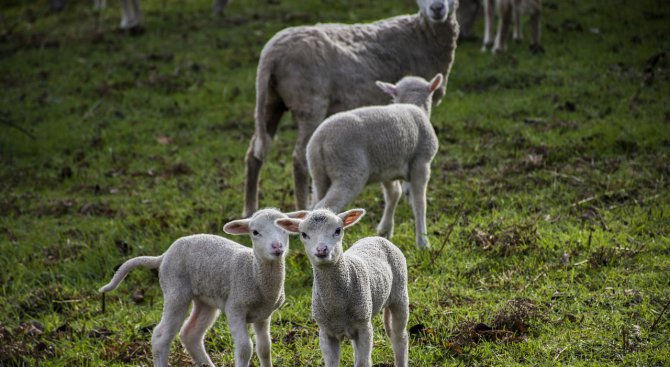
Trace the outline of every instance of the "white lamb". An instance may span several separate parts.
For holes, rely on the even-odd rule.
[[[139,0],[121,0],[122,12],[122,16],[120,24],[120,28],[126,30],[138,29],[142,28],[144,21],[140,7]],[[213,0],[212,8],[215,15],[221,15],[230,0]],[[94,0],[95,8],[98,9],[103,9],[106,5],[106,0]]]
[[[521,18],[523,14],[528,14],[530,18],[531,32],[531,37],[530,50],[534,53],[543,53],[544,49],[540,43],[541,27],[542,0],[484,0],[485,26],[482,51],[485,51],[492,46],[493,53],[501,53],[507,51],[510,29],[513,22],[513,39],[518,42],[523,38],[521,24]],[[495,39],[493,41],[493,24],[496,10],[499,18]]]
[[[438,149],[438,140],[430,121],[432,95],[443,83],[443,75],[437,74],[430,82],[418,77],[405,77],[395,85],[377,82],[379,87],[393,97],[394,104],[383,106],[369,106],[332,115],[321,124],[314,133],[307,147],[307,159],[314,186],[314,208],[328,208],[337,212],[343,210],[369,184],[381,182],[385,199],[384,214],[377,228],[378,235],[390,238],[393,232],[395,210],[402,193],[399,178],[409,183],[410,200],[414,211],[416,243],[420,248],[430,247],[426,227],[426,187],[430,177],[430,164]]]
[[[312,298],[312,314],[319,327],[320,346],[326,367],[339,366],[340,342],[346,337],[352,341],[355,353],[355,367],[368,367],[372,365],[371,355],[373,340],[372,317],[383,311],[384,328],[391,340],[396,367],[408,366],[408,338],[406,329],[409,313],[406,260],[401,250],[383,237],[367,237],[356,242],[344,253],[342,248],[343,230],[356,223],[366,212],[362,209],[354,209],[337,215],[327,209],[311,211],[304,219],[278,219],[275,224],[292,233],[299,233],[307,255],[312,265],[314,276]]]
[[[285,254],[288,250],[288,234],[273,223],[278,219],[303,217],[306,212],[284,214],[274,209],[265,209],[257,212],[249,219],[231,221],[223,227],[228,234],[251,234],[253,249],[244,246],[219,236],[203,234],[184,237],[176,240],[162,256],[141,256],[128,260],[118,269],[110,283],[100,288],[100,292],[109,292],[115,288],[134,267],[158,268],[161,287],[164,295],[163,316],[152,335],[152,350],[155,366],[167,367],[170,345],[181,324],[180,340],[197,366],[214,366],[204,347],[204,335],[217,318],[220,310],[224,311],[232,334],[235,350],[235,367],[248,367],[252,352],[252,343],[247,332],[247,324],[252,322],[256,333],[256,351],[259,357],[261,366],[272,366],[271,357],[270,321],[272,313],[284,303]],[[191,303],[193,303],[191,315],[184,324],[184,319]]]
[[[309,180],[306,156],[306,146],[313,132],[325,118],[335,113],[365,106],[385,104],[387,97],[373,86],[376,80],[395,82],[407,74],[429,78],[438,73],[443,73],[447,79],[453,63],[459,29],[455,14],[459,0],[417,0],[420,9],[419,14],[395,17],[368,24],[320,24],[309,26],[288,28],[275,35],[262,49],[257,72],[256,93],[255,130],[246,156],[245,217],[257,209],[259,175],[263,161],[269,153],[271,142],[277,130],[279,122],[285,111],[290,110],[298,126],[298,136],[293,153],[293,166],[297,209],[307,209],[309,196]],[[434,102],[438,103],[445,91],[442,87],[434,96]]]

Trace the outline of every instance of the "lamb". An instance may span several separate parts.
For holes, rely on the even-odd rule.
[[[492,47],[493,53],[501,53],[506,51],[508,43],[510,25],[514,22],[513,39],[518,42],[522,39],[521,18],[522,14],[528,14],[530,18],[531,32],[531,37],[530,50],[534,53],[544,53],[544,49],[540,43],[541,29],[541,22],[542,0],[484,0],[485,26],[484,36],[482,50],[483,52]],[[497,29],[494,43],[493,38],[494,5],[499,17]]]
[[[314,272],[312,299],[312,314],[319,327],[320,346],[326,367],[339,366],[340,342],[345,338],[351,339],[355,353],[355,367],[372,367],[371,357],[373,336],[372,317],[383,311],[384,328],[392,343],[396,367],[408,366],[408,337],[406,329],[409,313],[406,260],[401,250],[383,237],[367,237],[356,242],[344,253],[342,248],[343,230],[357,223],[366,212],[362,209],[353,209],[337,215],[325,208],[310,212],[304,219],[279,219],[274,222],[282,228],[292,233],[299,233]]]
[[[163,316],[152,335],[152,351],[155,366],[167,367],[170,345],[192,302],[193,306],[190,316],[181,328],[180,337],[182,343],[197,366],[214,366],[204,347],[204,335],[217,318],[220,310],[225,312],[235,346],[235,367],[248,367],[252,352],[252,344],[247,331],[247,323],[253,323],[256,336],[256,350],[262,366],[272,367],[271,357],[270,320],[273,312],[284,303],[285,254],[288,250],[288,234],[274,225],[276,219],[299,218],[308,213],[302,212],[284,214],[274,209],[264,209],[257,212],[249,219],[231,221],[224,226],[224,232],[235,235],[250,233],[253,245],[251,249],[219,236],[204,234],[183,237],[174,242],[164,254],[156,257],[142,256],[128,260],[118,269],[110,283],[101,288],[99,292],[108,292],[115,289],[131,270],[140,266],[159,269],[160,282],[164,297]]]
[[[430,164],[438,149],[438,140],[430,121],[432,95],[443,83],[443,75],[437,74],[430,82],[418,77],[405,77],[395,85],[377,81],[379,87],[393,97],[394,104],[383,106],[369,106],[332,115],[316,129],[307,147],[307,159],[314,186],[314,208],[327,208],[339,212],[357,197],[367,184],[381,182],[385,200],[385,206],[383,216],[377,228],[377,235],[390,238],[393,232],[395,210],[402,193],[400,179],[407,180],[415,220],[416,244],[421,248],[430,247],[426,227],[426,187],[430,177]]]
[[[313,132],[325,118],[335,113],[363,106],[385,104],[385,95],[376,89],[373,83],[377,80],[393,82],[406,75],[414,75],[429,78],[441,71],[447,79],[453,63],[459,30],[455,14],[459,0],[416,0],[420,9],[419,14],[395,17],[368,24],[325,24],[288,28],[275,35],[262,50],[257,71],[256,90],[255,130],[246,155],[246,169],[244,217],[257,209],[259,171],[270,150],[272,141],[284,111],[290,110],[298,126],[298,137],[293,152],[294,189],[297,208],[304,209],[308,207],[309,181],[306,154],[306,146]],[[434,102],[439,103],[445,91],[444,87],[434,94]]]
[[[122,16],[120,26],[121,29],[126,30],[135,30],[142,29],[144,21],[140,7],[139,0],[121,0],[122,10]],[[216,15],[221,15],[230,0],[213,0],[213,13]],[[104,8],[106,5],[106,0],[94,0],[95,8],[99,10]]]

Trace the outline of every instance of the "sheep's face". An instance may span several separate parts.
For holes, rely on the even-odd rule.
[[[268,261],[274,261],[283,258],[287,252],[289,247],[289,234],[283,230],[274,225],[274,222],[279,219],[302,217],[308,212],[298,212],[285,214],[275,209],[264,209],[256,212],[251,218],[233,221],[228,223],[224,226],[224,231],[230,234],[249,234],[251,238],[255,255],[259,258]]]
[[[417,4],[419,5],[421,13],[430,21],[436,23],[442,23],[446,21],[450,14],[452,14],[456,10],[457,2],[456,0],[417,0]]]
[[[354,209],[337,215],[326,209],[321,209],[310,212],[303,220],[298,219],[278,220],[275,223],[282,228],[292,233],[299,234],[300,238],[303,243],[306,254],[314,266],[320,266],[335,263],[338,261],[343,252],[342,243],[344,229],[356,223],[366,212],[362,209]]]

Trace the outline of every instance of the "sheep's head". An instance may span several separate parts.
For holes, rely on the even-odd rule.
[[[438,73],[430,82],[420,77],[408,76],[403,78],[394,85],[393,84],[377,81],[377,86],[392,97],[394,103],[402,103],[413,104],[422,108],[430,117],[432,98],[433,94],[441,87],[444,81],[443,75]]]
[[[308,212],[302,211],[285,214],[275,209],[264,209],[256,211],[251,218],[231,221],[222,228],[226,233],[234,235],[249,234],[252,241],[254,252],[258,258],[268,261],[273,261],[284,257],[289,248],[289,237],[287,233],[274,225],[274,222],[279,219],[298,218],[304,217]]]
[[[455,13],[458,2],[457,0],[416,0],[421,12],[430,22],[437,23],[442,23],[446,21],[450,14]]]
[[[328,209],[319,209],[311,212],[302,219],[279,219],[275,221],[277,226],[293,234],[299,234],[305,248],[305,252],[314,266],[336,263],[343,252],[342,245],[344,230],[358,222],[365,215],[365,210],[361,209],[353,209],[336,215]]]

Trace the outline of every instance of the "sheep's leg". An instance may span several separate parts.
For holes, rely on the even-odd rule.
[[[105,8],[106,6],[106,1],[104,0],[94,0],[94,6],[96,10],[101,10]]]
[[[253,343],[252,343],[248,333],[246,319],[245,315],[241,315],[234,313],[226,312],[226,315],[233,340],[234,345],[235,367],[248,367],[251,358],[253,347]]]
[[[493,53],[499,53],[503,52],[507,50],[507,44],[509,36],[509,29],[511,24],[512,18],[512,10],[510,5],[507,1],[503,4],[504,3],[499,4],[498,10],[499,16],[498,27],[496,35],[495,43],[493,49]]]
[[[482,52],[484,52],[488,49],[493,45],[493,27],[495,11],[495,5],[494,0],[483,0],[484,10],[485,25],[483,41]]]
[[[410,189],[413,210],[415,221],[416,243],[419,248],[429,248],[430,246],[427,235],[426,222],[426,189],[428,181],[430,177],[430,165],[429,164],[417,164],[413,167],[411,172]]]
[[[518,0],[516,0],[512,6],[512,19],[514,27],[513,30],[513,39],[515,42],[519,42],[523,39],[522,28],[521,9],[521,5]]]
[[[324,198],[315,205],[313,209],[327,208],[336,213],[340,212],[358,196],[363,189],[367,181],[367,177],[361,177],[359,176],[354,179],[340,180],[333,182]]]
[[[158,325],[154,328],[152,338],[152,351],[154,362],[154,366],[159,367],[168,367],[168,360],[170,345],[185,317],[190,301],[177,297],[165,297],[162,318]]]
[[[353,347],[354,347],[355,367],[368,367],[372,366],[372,360],[371,355],[372,349],[373,335],[372,324],[368,323],[365,328],[359,329],[357,335],[352,341]]]
[[[256,130],[250,142],[246,157],[245,192],[245,199],[243,217],[249,217],[258,209],[258,188],[261,168],[264,160],[270,152],[272,139],[276,133],[279,123],[284,111],[284,106],[278,100],[278,98],[273,91],[261,88],[271,88],[268,86],[259,87],[258,94],[256,117]]]
[[[391,306],[385,310],[384,317],[387,318],[387,312],[388,310],[390,321],[390,331],[391,329],[390,337],[394,354],[396,367],[408,367],[408,335],[406,329],[408,318],[408,308],[405,304],[401,306]]]
[[[540,42],[541,34],[541,12],[539,9],[534,12],[530,15],[531,33],[531,51],[534,53],[544,53],[545,51]]]
[[[123,29],[127,29],[131,27],[130,25],[132,21],[132,13],[130,1],[133,1],[131,0],[121,0],[122,10],[120,28]]]
[[[319,117],[309,119],[309,120],[298,118],[298,129],[299,127],[298,138],[293,153],[294,190],[296,202],[296,210],[302,210],[307,209],[309,196],[309,176],[308,165],[306,155],[306,148],[310,138],[318,125],[323,119],[320,115]]]
[[[253,324],[256,335],[256,352],[259,358],[261,367],[272,367],[271,352],[270,320],[270,318],[257,322]]]
[[[180,338],[182,343],[193,360],[194,364],[200,367],[205,366],[215,366],[207,354],[204,347],[204,335],[218,317],[218,309],[214,308],[199,300],[194,300],[193,307],[190,317],[182,327],[180,334]]]
[[[213,4],[212,7],[214,15],[218,16],[222,15],[229,1],[227,0],[213,0]]]
[[[397,180],[394,181],[382,182],[385,204],[383,216],[377,228],[377,235],[388,239],[392,238],[394,225],[394,214],[398,203],[402,195],[401,183]]]
[[[320,347],[324,360],[325,367],[339,367],[340,349],[340,342],[338,339],[328,336],[321,328],[319,334]]]

